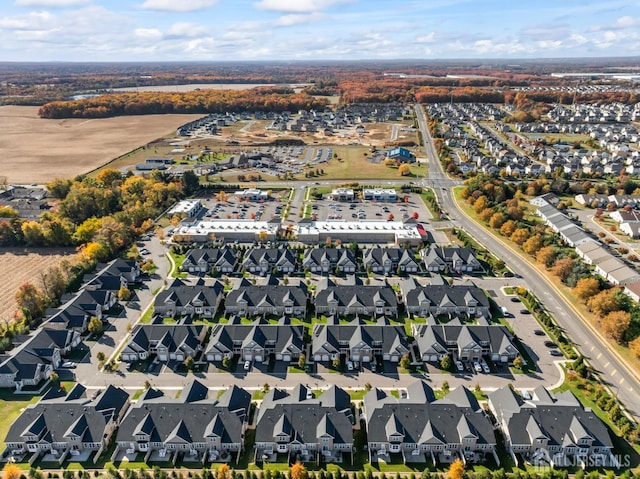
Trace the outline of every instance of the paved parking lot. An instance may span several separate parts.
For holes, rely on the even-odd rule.
[[[235,219],[248,220],[252,219],[266,221],[276,218],[280,213],[286,202],[275,199],[262,203],[255,201],[244,201],[239,199],[233,195],[228,195],[227,199],[223,202],[219,202],[214,198],[205,198],[201,199],[206,209],[201,215],[201,219]]]
[[[400,193],[399,197],[403,199],[400,203],[396,202],[387,202],[363,200],[357,199],[352,202],[346,201],[334,201],[328,198],[312,201],[313,211],[318,221],[335,220],[357,221],[372,220],[391,220],[398,221],[412,217],[416,212],[418,220],[424,223],[426,219],[430,217],[428,210],[419,196],[411,193]],[[406,195],[408,201],[403,201]]]

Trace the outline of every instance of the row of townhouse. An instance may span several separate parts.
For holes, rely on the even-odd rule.
[[[556,467],[576,464],[616,466],[613,444],[605,426],[591,410],[586,409],[569,391],[553,395],[540,385],[526,401],[508,386],[489,393],[488,404],[496,422],[495,426],[472,393],[462,385],[440,400],[424,380],[409,384],[401,400],[376,387],[364,396],[362,417],[366,425],[369,462],[394,461],[446,464],[460,458],[467,464],[479,463],[492,456],[499,465],[498,447],[494,430],[499,429],[505,439],[505,447],[518,465],[526,463]],[[28,406],[10,427],[5,440],[8,447],[4,454],[18,461],[53,460],[88,460],[91,454],[95,462],[114,436],[116,447],[110,460],[120,460],[144,454],[144,462],[176,462],[180,460],[199,463],[237,461],[244,450],[252,394],[234,385],[221,395],[196,380],[191,380],[177,398],[151,387],[131,406],[126,391],[111,385],[93,399],[89,398],[84,387],[78,384],[68,393],[51,391],[36,404]],[[272,389],[265,396],[256,412],[254,462],[277,462],[279,453],[286,455],[289,463],[300,461],[318,464],[353,462],[355,419],[349,394],[338,386],[331,386],[317,397],[308,386],[298,384],[292,390]]]
[[[615,256],[600,242],[587,235],[584,231],[571,222],[573,228],[565,226],[570,220],[542,197],[534,199],[539,206],[536,213],[543,218],[550,227],[560,234],[564,241],[575,249],[576,254],[587,264],[594,266],[595,272],[612,284],[623,287],[623,291],[635,301],[640,302],[640,273]]]
[[[420,261],[412,250],[398,247],[392,248],[373,247],[362,250],[362,259],[358,258],[353,250],[346,248],[318,248],[306,249],[300,263],[294,250],[283,248],[256,248],[249,250],[243,259],[238,251],[228,247],[217,248],[193,249],[188,251],[181,267],[183,271],[193,273],[206,273],[210,272],[231,273],[239,269],[258,274],[264,274],[273,272],[290,273],[300,270],[321,273],[335,272],[352,273],[362,270],[369,270],[375,273],[391,274],[399,271],[403,273],[416,273],[421,271],[440,272],[447,270],[458,272],[476,272],[483,270],[472,249],[432,247],[420,251]]]
[[[225,294],[221,281],[200,279],[193,281],[182,279],[174,279],[167,289],[158,294],[154,301],[154,315],[165,317],[193,317],[214,318],[224,300],[224,316],[254,317],[259,316],[289,316],[304,317],[312,306],[316,315],[343,317],[353,315],[376,317],[397,317],[399,305],[398,294],[386,281],[378,285],[368,285],[359,277],[351,276],[340,282],[326,277],[319,279],[314,296],[304,280],[281,281],[270,275],[265,284],[254,284],[246,278],[241,279],[233,289]],[[472,284],[451,285],[438,275],[432,275],[429,284],[423,284],[414,278],[403,281],[400,287],[401,298],[409,315],[428,316],[447,315],[451,316],[490,317],[490,304],[483,290]]]
[[[580,194],[575,196],[574,198],[576,202],[582,205],[593,208],[602,208],[611,204],[617,208],[623,208],[627,206],[634,208],[636,208],[640,202],[640,196],[634,195],[616,195],[596,194],[592,194]]]
[[[403,327],[381,319],[377,324],[361,324],[358,319],[346,324],[332,323],[314,325],[308,349],[306,343],[304,325],[292,324],[285,317],[274,324],[258,320],[250,324],[232,323],[215,325],[210,329],[203,325],[177,325],[153,324],[137,325],[132,331],[130,339],[121,352],[121,357],[124,362],[144,360],[154,356],[161,362],[175,361],[182,362],[189,357],[211,362],[221,362],[226,358],[239,357],[243,361],[253,361],[259,363],[274,361],[288,363],[297,361],[300,355],[309,351],[310,360],[327,363],[337,360],[364,362],[398,363],[403,356],[411,351],[412,344]],[[454,319],[447,324],[439,324],[432,320],[428,324],[414,325],[412,332],[418,352],[418,357],[427,362],[438,362],[447,355],[464,362],[478,361],[484,358],[497,362],[512,362],[519,353],[508,330],[504,326],[487,324],[465,325]]]
[[[97,273],[86,278],[85,286],[75,294],[62,297],[62,304],[59,308],[47,310],[42,326],[28,335],[15,337],[13,341],[14,348],[5,355],[0,356],[0,387],[21,390],[26,387],[35,388],[50,378],[50,374],[61,365],[64,357],[80,344],[82,338],[87,332],[89,322],[92,317],[103,319],[106,312],[115,305],[120,287],[129,285],[138,280],[140,272],[138,265],[133,261],[118,259],[104,265],[98,265]]]

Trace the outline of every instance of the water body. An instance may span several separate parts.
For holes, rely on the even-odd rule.
[[[224,90],[243,90],[252,89],[257,87],[274,86],[281,86],[290,87],[297,91],[303,89],[309,83],[291,84],[246,84],[189,84],[167,85],[161,85],[134,87],[115,88],[110,90],[112,92],[182,92],[207,89]]]

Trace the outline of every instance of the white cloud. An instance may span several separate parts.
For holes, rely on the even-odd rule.
[[[56,18],[52,14],[42,11],[44,12],[32,12],[27,14],[10,17],[4,17],[0,18],[0,28],[10,30],[39,30],[45,28],[45,26],[50,26],[51,22]]]
[[[170,26],[168,30],[168,36],[173,37],[196,37],[210,34],[210,29],[201,25],[189,22],[179,22]]]
[[[342,3],[349,3],[353,0],[260,0],[254,4],[258,9],[279,12],[293,12],[297,13],[318,12],[323,10],[335,4]]]
[[[134,30],[135,36],[141,39],[152,39],[157,40],[162,37],[162,33],[160,30],[153,28],[138,28]]]
[[[310,23],[320,21],[326,19],[326,15],[319,12],[313,12],[308,14],[289,14],[281,16],[275,23],[275,26],[290,26]]]
[[[218,0],[145,0],[145,2],[139,6],[143,9],[176,12],[187,12],[201,10],[208,8],[216,4]]]
[[[430,32],[429,34],[421,36],[416,38],[416,43],[434,43],[436,40],[436,33],[434,32]]]
[[[89,0],[16,0],[15,3],[16,6],[29,7],[54,8],[61,8],[75,6],[85,5],[89,3]]]

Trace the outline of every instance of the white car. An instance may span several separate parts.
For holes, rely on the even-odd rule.
[[[478,361],[474,361],[473,364],[473,368],[474,366],[475,371],[479,373],[483,371],[482,367]]]
[[[354,369],[354,365],[352,361],[347,361],[346,366],[348,371],[353,371]]]
[[[456,360],[455,363],[456,367],[459,372],[463,372],[464,370],[464,366],[462,362],[458,360]]]
[[[64,368],[72,369],[76,367],[76,363],[71,361],[66,361],[62,363],[61,367]]]
[[[244,370],[247,371],[251,368],[251,361],[247,360],[244,363]]]
[[[482,361],[481,364],[482,369],[484,373],[489,374],[491,372],[489,367],[485,361]]]

